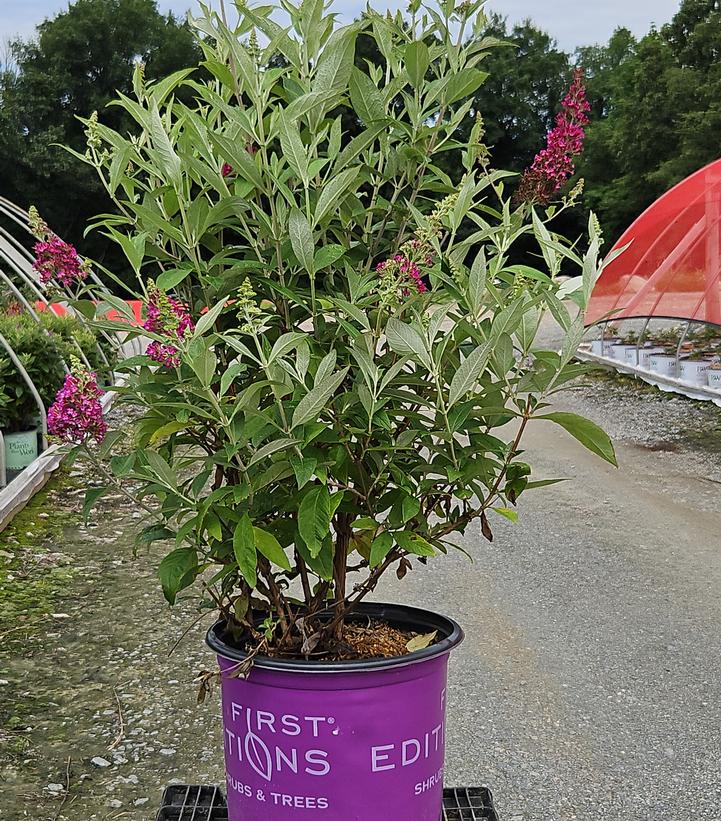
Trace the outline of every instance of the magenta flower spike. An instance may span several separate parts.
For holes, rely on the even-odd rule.
[[[185,306],[159,289],[154,283],[150,281],[148,291],[149,297],[146,309],[147,318],[143,326],[146,330],[168,338],[169,342],[151,341],[146,350],[146,354],[157,363],[167,368],[180,366],[180,352],[178,346],[172,343],[177,340],[183,339],[192,334],[195,326],[193,321]]]
[[[523,174],[516,197],[518,201],[534,203],[547,204],[574,172],[573,158],[581,154],[585,136],[585,127],[589,122],[588,114],[590,107],[587,98],[581,69],[576,69],[571,86],[562,104],[562,109],[556,117],[556,126],[548,133],[546,147],[537,154],[532,164]]]
[[[94,440],[100,444],[107,433],[107,425],[104,419],[100,398],[103,393],[97,383],[96,374],[90,371],[77,360],[73,360],[71,373],[66,375],[64,383],[48,413],[48,429],[51,434],[70,444],[81,444]]]

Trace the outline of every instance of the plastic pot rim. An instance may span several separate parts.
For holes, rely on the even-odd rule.
[[[351,621],[359,621],[366,618],[372,618],[384,621],[393,626],[423,633],[438,631],[441,639],[429,647],[396,657],[327,662],[302,659],[284,659],[256,656],[253,662],[254,666],[261,669],[308,674],[340,674],[358,672],[369,672],[406,667],[448,654],[464,640],[464,633],[459,624],[449,617],[427,610],[406,605],[370,602],[364,602],[347,618]],[[242,662],[249,654],[227,642],[224,637],[225,621],[220,619],[207,631],[206,643],[217,655],[232,661]]]

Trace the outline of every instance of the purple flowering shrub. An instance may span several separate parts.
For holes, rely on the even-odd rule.
[[[41,283],[59,285],[68,288],[83,282],[87,277],[90,271],[89,263],[81,258],[73,245],[66,242],[55,234],[42,219],[35,208],[31,206],[30,213],[30,222],[31,228],[37,240],[33,248],[35,255],[33,267],[37,272]]]
[[[89,370],[75,357],[72,362],[72,372],[66,375],[64,383],[48,413],[48,432],[65,442],[78,445],[87,443],[91,440],[101,444],[107,431],[107,424],[104,419],[100,400],[104,392],[98,387],[96,374]]]
[[[582,153],[585,136],[585,127],[589,122],[588,114],[591,108],[586,96],[582,69],[576,69],[571,87],[562,103],[562,107],[556,118],[555,127],[547,134],[547,145],[536,156],[531,166],[523,173],[516,197],[519,202],[538,203],[546,206],[575,172],[573,159]]]
[[[141,134],[131,140],[89,118],[87,156],[118,206],[101,227],[120,244],[137,276],[137,294],[146,304],[143,328],[96,319],[97,326],[147,338],[147,351],[120,366],[128,375],[120,397],[139,408],[130,452],[110,462],[119,487],[133,486],[158,519],[143,535],[144,541],[164,540],[160,580],[168,601],[194,584],[201,607],[217,607],[230,624],[255,632],[249,611],[266,611],[268,640],[287,654],[331,650],[345,617],[391,571],[401,577],[454,549],[454,536],[470,529],[491,540],[497,517],[516,518],[519,499],[538,480],[522,449],[528,424],[558,424],[606,460],[614,461],[612,443],[594,423],[550,408],[547,400],[584,369],[572,360],[583,330],[582,310],[599,269],[600,231],[592,218],[587,239],[568,241],[553,229],[560,208],[546,210],[506,197],[508,173],[491,168],[472,94],[485,80],[483,57],[494,44],[480,37],[484,24],[478,4],[449,1],[440,13],[387,16],[369,10],[363,19],[340,29],[328,12],[318,21],[311,5],[239,6],[240,20],[231,31],[212,12],[198,20],[199,42],[214,78],[182,73],[149,87],[137,70],[134,100],[119,99],[140,125]],[[585,106],[577,88],[565,103],[565,118],[538,167],[558,182],[570,169],[564,160],[579,147]],[[561,350],[544,350],[535,337],[549,311],[568,337]],[[373,39],[384,59],[384,69],[354,64],[356,42],[360,34]],[[460,180],[452,181],[436,165],[438,154],[455,149],[462,163]],[[103,431],[84,403],[78,433],[90,441]],[[512,260],[517,240],[537,246],[523,266]],[[468,144],[456,142],[458,127],[468,116],[477,116]],[[349,103],[357,120],[356,137],[345,133],[341,112]],[[68,401],[92,398],[92,385],[70,387]],[[562,262],[580,273],[571,284],[557,281]],[[101,449],[108,454],[127,433],[111,430]],[[280,34],[274,14],[287,14],[288,30]]]

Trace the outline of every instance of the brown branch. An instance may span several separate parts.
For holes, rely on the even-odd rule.
[[[119,725],[119,730],[115,739],[108,749],[109,752],[115,749],[122,741],[125,735],[125,726],[121,703],[116,689],[113,687],[113,692],[117,705]]]
[[[66,761],[65,780],[65,788],[62,801],[54,817],[53,821],[58,821],[64,806],[69,796],[71,758],[69,755]]]

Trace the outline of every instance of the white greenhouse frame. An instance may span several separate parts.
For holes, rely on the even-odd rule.
[[[27,385],[37,403],[42,446],[40,454],[20,475],[8,484],[5,457],[5,445],[3,435],[0,429],[0,531],[15,514],[44,484],[63,459],[64,451],[61,444],[48,444],[47,410],[36,387],[17,354],[4,336],[0,333],[0,353],[6,353]],[[36,306],[39,302],[48,310],[53,310],[38,275],[33,266],[34,258],[26,246],[28,234],[32,238],[29,213],[0,195],[0,215],[18,228],[18,234],[26,243],[0,223],[0,287],[5,286],[37,323],[41,322]],[[125,344],[120,334],[101,332],[104,337],[119,354],[127,344],[132,352],[139,352],[141,343],[137,339]],[[93,297],[100,301],[109,292],[95,273],[91,271],[90,278]],[[86,325],[86,319],[63,300],[61,303],[67,312],[81,323]],[[68,289],[54,283],[54,291],[60,290],[67,301],[73,298]],[[102,347],[97,343],[98,353],[110,371],[111,365]],[[108,407],[115,395],[107,391],[102,400],[104,408]],[[77,357],[89,366],[88,361],[76,341]],[[22,292],[23,287],[36,298],[31,302]],[[69,372],[69,363],[62,360],[65,372]]]

